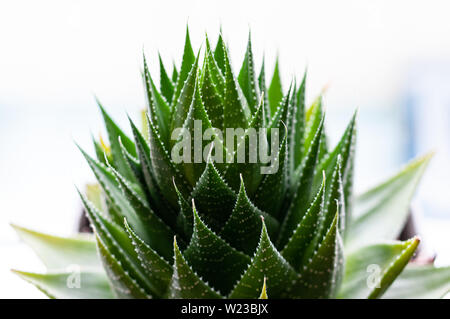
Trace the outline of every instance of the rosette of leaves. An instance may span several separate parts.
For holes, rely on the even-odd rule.
[[[21,238],[33,248],[49,270],[43,274],[14,271],[52,298],[376,298],[384,296],[401,297],[442,297],[450,287],[450,268],[407,266],[419,243],[417,236],[405,241],[394,241],[405,223],[411,198],[431,155],[427,155],[412,162],[391,178],[356,198],[352,194],[353,170],[356,134],[356,113],[352,117],[337,145],[332,147],[328,144],[324,126],[324,111],[321,97],[305,108],[305,77],[283,89],[277,62],[270,84],[266,87],[264,61],[257,75],[250,38],[240,72],[233,71],[227,47],[220,34],[214,51],[207,38],[202,53],[194,54],[187,31],[181,66],[169,75],[160,56],[160,77],[158,87],[150,74],[144,57],[143,74],[148,105],[141,129],[130,120],[132,137],[126,135],[100,104],[108,135],[109,147],[102,141],[94,141],[96,159],[81,150],[98,181],[98,187],[92,186],[86,194],[80,194],[94,232],[92,237],[61,238],[14,226]],[[221,163],[213,161],[211,153],[221,152],[233,159],[241,147],[248,152],[248,135],[234,141],[235,152],[230,151],[224,141],[225,137],[217,133],[210,140],[216,142],[207,160],[196,163],[175,163],[170,152],[180,137],[173,134],[176,128],[183,128],[194,135],[194,120],[201,120],[203,130],[214,127],[222,131],[226,128],[267,129],[267,141],[279,129],[279,147],[272,150],[278,169],[271,174],[261,174],[261,167],[268,165],[257,161]],[[76,287],[68,283],[74,278],[78,280]]]

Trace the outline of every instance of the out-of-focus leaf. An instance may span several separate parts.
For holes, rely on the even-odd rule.
[[[338,296],[341,298],[379,298],[385,292],[395,279],[402,271],[414,253],[419,243],[419,238],[413,238],[407,241],[374,244],[361,247],[346,254],[346,261],[345,272],[341,288]]]
[[[84,236],[68,238],[50,235],[38,232],[25,228],[16,225],[12,225],[19,236],[26,244],[32,248],[48,269],[53,270],[61,270],[65,271],[67,267],[74,265],[79,266],[83,271],[86,270],[102,272],[101,262],[97,254],[95,243],[90,237]]]
[[[108,279],[104,273],[84,271],[79,272],[64,272],[41,274],[13,270],[13,272],[36,287],[50,298],[55,299],[112,299],[114,296],[109,285]]]
[[[433,299],[445,297],[450,291],[450,267],[435,267],[431,265],[422,266],[408,265],[403,271],[395,280],[383,296],[383,298],[404,299]]]
[[[403,228],[407,218],[411,199],[427,165],[432,156],[432,152],[411,162],[398,173],[382,183],[361,195],[356,200],[354,210],[354,215],[346,239],[346,247],[351,248],[361,245],[367,244],[379,240],[391,240],[396,238],[400,233]]]

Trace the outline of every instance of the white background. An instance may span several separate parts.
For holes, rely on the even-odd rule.
[[[74,185],[81,187],[93,177],[74,145],[74,139],[90,151],[90,134],[97,136],[102,129],[99,114],[92,95],[96,94],[119,122],[125,123],[125,113],[135,116],[144,103],[140,74],[142,50],[146,52],[154,78],[158,75],[157,50],[161,52],[167,67],[175,60],[179,66],[184,41],[185,27],[188,21],[194,48],[199,49],[206,31],[214,42],[220,25],[230,48],[236,72],[242,60],[249,28],[252,32],[254,52],[258,66],[264,49],[269,73],[276,53],[280,58],[280,65],[285,87],[293,75],[300,77],[307,65],[309,71],[308,100],[312,100],[325,86],[330,86],[325,96],[328,113],[328,131],[334,143],[355,108],[360,107],[360,117],[357,166],[357,186],[364,188],[397,169],[401,163],[413,155],[406,151],[410,135],[405,127],[404,92],[418,83],[423,73],[413,71],[430,62],[435,68],[423,94],[434,101],[436,115],[449,107],[449,99],[441,93],[448,91],[450,76],[444,67],[450,64],[450,24],[448,17],[450,6],[448,1],[242,1],[48,1],[2,0],[0,4],[0,283],[0,297],[35,297],[41,294],[10,274],[8,269],[39,270],[40,266],[28,249],[19,244],[8,223],[13,222],[44,231],[65,235],[73,233],[80,205]],[[450,263],[449,253],[443,243],[449,240],[448,215],[437,220],[424,215],[423,223],[424,239],[437,251],[443,263]],[[416,151],[438,148],[445,155],[448,150],[448,130],[434,132],[432,124],[423,135],[429,137]],[[438,208],[448,212],[449,183],[444,183],[431,192],[422,189],[417,197],[417,202],[442,202]],[[446,158],[438,153],[437,164],[430,169],[429,176],[447,174]],[[428,190],[436,183],[428,176],[426,183]],[[447,127],[448,118],[440,118],[441,127]]]

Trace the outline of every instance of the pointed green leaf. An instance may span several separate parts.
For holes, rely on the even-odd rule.
[[[304,147],[304,133],[306,124],[305,115],[305,97],[306,77],[307,73],[305,72],[303,79],[295,97],[295,108],[293,108],[292,120],[291,127],[291,143],[290,148],[291,166],[292,164],[291,171],[295,171],[295,170],[301,163],[303,157]]]
[[[213,127],[223,129],[224,110],[223,109],[223,100],[217,88],[212,79],[210,69],[207,65],[204,70],[203,84],[201,89],[202,97],[208,116],[210,119]]]
[[[191,187],[185,179],[179,169],[174,163],[169,153],[162,143],[152,123],[149,121],[150,127],[150,156],[154,178],[161,191],[164,195],[164,197],[173,207],[177,207],[177,203],[178,199],[171,179],[174,178],[180,190],[185,197],[188,194]]]
[[[178,221],[177,219],[179,229],[182,229],[185,238],[189,241],[192,235],[193,229],[193,217],[192,204],[191,206],[179,191],[174,182],[174,186],[178,196],[178,201],[180,212],[178,216]]]
[[[266,117],[266,122],[269,123],[271,119],[272,115],[269,103],[267,89],[265,79],[265,59],[263,55],[263,59],[262,64],[258,78],[259,89],[263,95],[264,99],[264,109]]]
[[[152,291],[155,295],[162,298],[167,290],[169,286],[172,275],[172,266],[165,260],[153,249],[142,240],[129,226],[125,219],[125,228],[131,239],[138,257],[151,285]]]
[[[293,268],[298,270],[302,264],[304,259],[306,250],[313,240],[317,232],[321,215],[323,211],[325,196],[325,178],[324,178],[320,189],[307,212],[303,217],[281,253],[284,258],[293,266]]]
[[[216,89],[222,100],[223,100],[223,96],[225,91],[225,81],[224,72],[220,69],[211,49],[209,42],[208,37],[206,37],[206,53],[205,51],[206,56],[205,59],[207,68],[209,72],[211,79],[214,84]]]
[[[250,265],[229,296],[231,298],[259,298],[262,286],[265,278],[267,278],[267,288],[270,292],[271,298],[287,298],[290,294],[290,289],[296,277],[296,273],[286,260],[281,256],[272,243],[269,238],[264,222],[263,222],[260,240],[258,247]]]
[[[114,293],[118,298],[131,299],[147,299],[151,298],[139,284],[137,281],[132,278],[129,274],[123,267],[121,263],[115,256],[111,254],[103,243],[98,236],[96,236],[98,249],[101,258],[105,269],[109,279],[111,287]]]
[[[194,272],[181,253],[177,244],[176,239],[174,239],[174,259],[173,274],[169,294],[169,298],[174,299],[196,299],[203,298],[213,299],[222,298],[220,294],[215,291]]]
[[[312,145],[307,154],[303,159],[301,166],[295,171],[296,177],[294,177],[294,184],[291,191],[293,194],[292,200],[289,205],[281,227],[280,233],[278,241],[279,247],[284,247],[284,246],[303,217],[310,205],[310,201],[314,195],[313,191],[311,188],[314,178],[314,174],[317,162],[319,149],[323,128],[324,119],[323,118],[317,130]]]
[[[314,102],[308,110],[307,115],[306,123],[306,127],[304,131],[304,135],[303,140],[304,140],[303,151],[303,155],[305,156],[309,150],[318,128],[324,116],[322,101],[322,96],[319,96]]]
[[[284,203],[287,186],[287,146],[286,133],[283,139],[276,158],[273,160],[274,172],[270,172],[264,176],[255,193],[253,200],[256,206],[273,216],[278,218],[280,209]]]
[[[53,270],[66,270],[67,267],[76,264],[82,271],[86,270],[102,272],[101,263],[97,255],[95,243],[90,237],[83,236],[67,238],[50,235],[38,232],[15,225],[11,225],[19,236],[26,244],[32,248],[48,269]]]
[[[228,164],[225,174],[225,178],[228,182],[233,190],[238,190],[240,183],[240,176],[241,174],[246,182],[246,186],[249,196],[253,196],[264,176],[261,171],[261,167],[266,165],[259,160],[258,156],[262,147],[267,147],[267,145],[261,145],[261,141],[260,130],[264,128],[264,117],[263,100],[261,97],[259,106],[251,121],[248,129],[244,132],[244,136],[241,138],[238,137],[237,146],[233,156],[234,158],[232,162]],[[277,168],[280,163],[279,157],[274,159],[274,169]],[[282,156],[281,161],[281,165],[284,160]],[[266,144],[266,138],[264,141]]]
[[[217,42],[214,53],[214,58],[217,63],[218,66],[222,72],[222,74],[223,74],[227,73],[225,71],[225,46],[222,35],[223,34],[219,33],[218,41]]]
[[[398,173],[387,180],[358,197],[355,203],[355,215],[350,225],[346,240],[346,246],[350,247],[354,247],[372,242],[378,240],[388,240],[396,238],[400,233],[403,228],[409,212],[410,201],[430,159],[432,156],[432,152],[411,162]],[[387,219],[390,223],[385,223]]]
[[[160,85],[162,95],[163,95],[169,104],[171,103],[174,92],[174,86],[166,71],[160,54],[158,54],[159,58],[160,68]]]
[[[144,56],[144,75],[146,86],[148,101],[148,111],[149,117],[156,128],[161,135],[161,138],[165,145],[169,145],[170,133],[170,123],[171,111],[169,105],[165,99],[158,91],[151,77],[146,61]]]
[[[409,265],[403,271],[395,280],[383,296],[383,298],[400,299],[431,299],[444,298],[450,291],[450,267],[435,267],[431,265],[421,266]]]
[[[171,146],[176,142],[177,136],[173,136],[174,129],[182,127],[189,111],[190,106],[192,102],[197,81],[198,65],[198,55],[190,71],[184,84],[180,95],[178,99],[175,104],[172,115],[171,126],[171,130],[172,134],[171,139]]]
[[[249,255],[253,255],[258,244],[262,225],[261,218],[263,216],[268,227],[269,234],[275,234],[279,226],[278,221],[269,215],[263,212],[253,205],[247,196],[243,180],[241,179],[241,185],[235,206],[230,217],[221,231],[220,236],[226,240],[235,248]]]
[[[142,224],[145,225],[144,229],[140,231],[143,235],[139,235],[144,238],[145,242],[167,260],[171,260],[172,254],[171,240],[175,234],[153,211],[148,205],[147,201],[137,192],[133,188],[118,172],[113,169],[112,170],[125,196],[136,213]]]
[[[403,242],[381,243],[364,246],[350,252],[346,256],[346,266],[342,286],[339,292],[339,297],[344,298],[377,298],[381,296],[401,272],[413,255],[419,243],[418,237]]]
[[[171,78],[172,82],[173,83],[177,83],[178,75],[178,71],[176,66],[174,62],[173,64],[173,69]]]
[[[278,57],[275,64],[275,66],[274,71],[270,85],[268,89],[268,98],[271,111],[271,114],[275,114],[276,110],[281,102],[283,97],[283,93],[281,81],[279,72],[279,68]]]
[[[96,272],[82,271],[80,273],[66,272],[40,274],[13,270],[13,272],[36,287],[50,298],[55,299],[110,299],[114,298],[107,278],[105,274]],[[77,288],[78,283],[81,285]],[[79,275],[79,278],[74,277]]]
[[[213,163],[208,162],[204,171],[197,183],[192,192],[192,198],[194,199],[200,215],[207,225],[212,228],[213,231],[219,231],[224,225],[228,219],[234,207],[236,200],[236,195],[230,187],[226,183],[220,175]]]
[[[134,177],[126,162],[126,160],[123,156],[119,142],[119,137],[120,137],[124,146],[131,155],[136,156],[136,151],[135,146],[133,142],[118,126],[112,119],[102,106],[98,100],[97,102],[102,114],[107,132],[109,141],[111,145],[110,147],[114,165],[119,172],[124,175],[129,179],[133,180]]]
[[[189,74],[192,73],[193,66],[196,59],[194,52],[191,45],[188,27],[186,27],[186,34],[184,50],[181,67],[180,71],[177,77],[177,80],[173,98],[172,101],[172,105],[175,106],[179,99],[182,92],[184,86],[186,85],[185,82],[189,77]],[[182,127],[180,125],[175,127]],[[173,126],[172,129],[173,131]]]
[[[247,120],[250,116],[250,112],[247,105],[246,100],[241,98],[241,94],[239,85],[236,80],[232,70],[228,54],[228,52],[224,48],[225,56],[225,82],[224,105],[224,128],[247,128],[248,123]]]
[[[298,298],[334,298],[339,288],[344,266],[343,245],[339,232],[338,225],[339,214],[337,212],[325,237],[311,257],[306,262],[301,268],[300,273],[294,294]]]
[[[115,264],[119,264],[120,267],[119,272],[123,271],[136,282],[136,286],[141,287],[148,293],[151,291],[149,283],[132,244],[131,240],[123,229],[113,222],[108,220],[89,203],[84,196],[80,193],[81,198],[86,211],[87,215],[96,235],[101,240],[101,244],[97,239],[97,246],[103,250],[102,260],[105,268],[106,267],[105,263],[109,264],[113,269],[106,269],[107,273],[110,278],[114,279]]]
[[[248,42],[245,56],[240,72],[238,76],[238,81],[242,89],[243,93],[247,100],[250,110],[252,114],[256,111],[259,95],[259,86],[256,80],[253,57],[251,41],[251,35],[249,32]]]
[[[188,263],[202,278],[208,282],[223,295],[229,293],[233,287],[235,282],[240,278],[247,265],[250,263],[250,257],[232,247],[208,228],[202,221],[198,215],[194,205],[193,209],[194,217],[194,231],[189,245],[183,253],[185,258]]]

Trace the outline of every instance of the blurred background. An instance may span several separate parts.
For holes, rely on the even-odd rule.
[[[28,248],[22,245],[9,226],[10,222],[59,235],[69,235],[75,232],[81,205],[74,187],[95,180],[73,141],[91,151],[91,134],[96,136],[104,130],[94,98],[94,93],[119,123],[126,127],[126,112],[136,119],[145,102],[140,74],[143,48],[155,78],[159,75],[158,49],[169,67],[174,60],[179,67],[187,22],[189,26],[194,50],[199,48],[207,31],[213,43],[221,26],[230,50],[236,73],[243,58],[249,29],[251,28],[257,68],[265,51],[267,72],[270,76],[276,54],[280,56],[280,67],[285,86],[293,76],[299,78],[308,66],[307,100],[311,101],[328,85],[325,98],[328,115],[328,132],[332,143],[336,142],[355,108],[359,108],[359,131],[356,164],[356,190],[361,191],[396,171],[408,160],[431,149],[437,152],[413,201],[421,235],[428,250],[437,254],[437,265],[450,264],[450,111],[450,3],[446,1],[334,1],[330,0],[308,1],[211,1],[60,1],[2,0],[0,4],[0,280],[0,298],[17,297],[42,297],[41,293],[9,272],[11,268],[40,271],[42,267]]]

